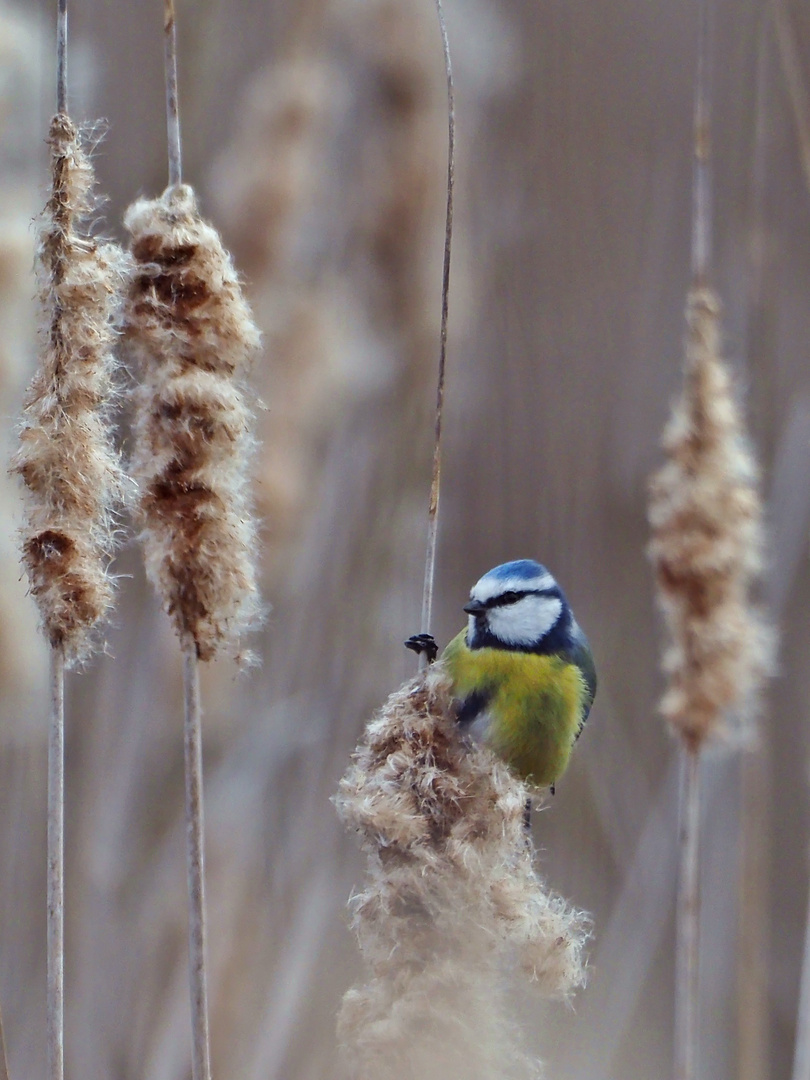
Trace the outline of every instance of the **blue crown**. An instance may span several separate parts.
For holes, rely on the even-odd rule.
[[[549,573],[544,566],[533,560],[522,559],[505,563],[490,570],[485,576],[500,579],[505,579],[510,577],[529,580]]]

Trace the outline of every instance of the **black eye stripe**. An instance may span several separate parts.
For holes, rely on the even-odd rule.
[[[533,590],[515,591],[511,591],[498,595],[487,602],[486,607],[489,608],[507,606],[517,602],[528,596],[543,596],[551,599],[556,598],[556,594],[545,590],[535,589]]]

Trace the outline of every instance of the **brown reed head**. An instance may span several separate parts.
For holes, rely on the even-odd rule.
[[[393,693],[368,726],[335,800],[342,819],[358,833],[369,863],[366,889],[352,900],[352,921],[368,971],[368,982],[346,993],[339,1019],[339,1034],[352,1075],[364,1080],[379,1076],[443,1078],[460,1075],[483,1079],[533,1075],[533,1065],[523,1054],[504,999],[507,972],[519,969],[545,996],[566,997],[584,978],[582,951],[586,933],[586,920],[546,889],[534,870],[532,847],[523,821],[528,791],[487,749],[463,742],[452,717],[449,680],[439,664]]]
[[[138,364],[139,384],[134,393],[132,474],[138,485],[137,520],[142,532],[147,571],[181,637],[192,636],[199,658],[209,660],[223,647],[236,651],[240,635],[257,620],[259,605],[255,566],[257,537],[248,491],[247,461],[252,447],[251,419],[242,378],[261,342],[234,268],[215,230],[200,218],[192,188],[185,185],[169,188],[159,199],[136,201],[125,214],[136,268],[128,300],[126,335]]]
[[[745,736],[764,679],[771,667],[772,637],[752,600],[752,588],[762,568],[762,508],[758,492],[758,470],[746,436],[727,367],[720,355],[719,300],[709,288],[697,287],[690,291],[687,304],[687,343],[683,388],[662,439],[667,461],[651,481],[649,511],[652,536],[649,551],[655,570],[658,600],[667,624],[669,643],[662,662],[669,682],[660,709],[689,748],[696,751],[709,737]]]
[[[113,605],[113,583],[109,570],[114,544],[116,510],[122,501],[124,478],[114,446],[109,411],[113,392],[114,352],[127,260],[116,244],[98,243],[80,231],[80,223],[93,209],[93,171],[76,127],[67,116],[55,115],[50,128],[52,191],[42,219],[36,260],[44,320],[41,364],[27,393],[20,433],[20,446],[11,464],[26,486],[26,520],[23,530],[23,560],[49,643],[64,650],[68,664],[84,659],[92,649],[94,630]]]

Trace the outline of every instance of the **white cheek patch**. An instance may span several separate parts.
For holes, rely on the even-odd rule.
[[[504,643],[517,646],[533,646],[553,628],[559,619],[562,612],[562,603],[559,598],[546,596],[528,595],[515,603],[493,608],[488,611],[488,621],[491,632]]]
[[[543,574],[529,578],[516,576],[503,578],[487,575],[480,579],[470,592],[471,599],[484,603],[507,592],[524,592],[528,590],[547,590],[553,588],[556,584],[551,574],[547,572]]]

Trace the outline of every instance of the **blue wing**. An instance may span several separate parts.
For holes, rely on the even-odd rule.
[[[571,646],[567,651],[567,658],[580,669],[586,684],[587,692],[583,701],[579,727],[575,738],[579,737],[591,711],[597,688],[597,679],[595,666],[592,653],[587,639],[578,625],[574,624]]]

